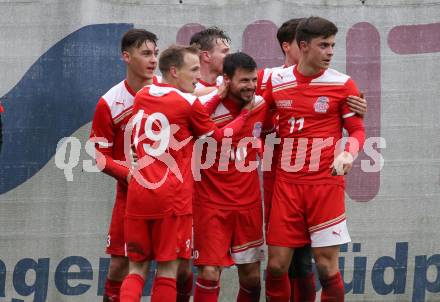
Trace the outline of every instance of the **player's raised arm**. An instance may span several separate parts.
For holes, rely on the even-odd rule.
[[[249,110],[253,104],[249,104],[243,108],[238,116],[232,121],[228,124],[219,129],[209,116],[200,101],[196,100],[192,107],[192,114],[190,118],[190,122],[193,130],[198,137],[206,137],[210,136],[219,141],[228,134],[225,130],[228,129],[232,130],[232,134],[240,131],[249,115]],[[214,96],[212,103],[217,102],[216,100],[220,100],[220,96]]]

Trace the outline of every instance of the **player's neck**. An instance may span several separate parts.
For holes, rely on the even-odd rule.
[[[225,98],[230,100],[240,108],[244,107],[245,103],[246,102],[242,99],[237,97],[230,93],[229,92]]]
[[[210,70],[208,65],[201,65],[200,71],[201,75],[201,80],[204,82],[211,84],[215,83],[218,76],[219,76],[217,73],[213,72]]]
[[[284,65],[285,68],[298,64],[298,62],[293,60],[286,56],[285,58]]]
[[[129,73],[127,73],[127,75],[126,79],[127,83],[132,90],[137,93],[140,90],[145,86],[153,83],[153,79],[152,78],[150,79],[140,78]]]
[[[304,76],[308,77],[312,77],[322,72],[322,69],[320,68],[307,63],[306,61],[300,60],[298,63],[297,69],[299,73],[300,73]]]
[[[170,77],[171,78],[168,78],[164,76],[162,79],[161,84],[169,85],[174,87],[178,89],[179,89],[177,83],[178,82],[174,80],[174,79]]]

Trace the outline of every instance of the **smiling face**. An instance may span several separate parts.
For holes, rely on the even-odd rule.
[[[183,63],[181,67],[175,69],[175,75],[176,79],[175,84],[178,89],[184,92],[189,93],[194,92],[196,85],[199,81],[201,77],[200,70],[200,64],[199,55],[187,52],[183,56]]]
[[[230,97],[244,104],[248,103],[254,99],[257,83],[257,70],[249,70],[241,68],[237,68],[234,74],[230,80],[226,75],[224,80],[228,83],[229,87],[229,97]]]
[[[320,70],[329,68],[332,58],[334,54],[335,40],[335,34],[326,38],[322,37],[318,37],[310,40],[309,42],[301,41],[300,46],[301,54],[302,58],[307,65],[316,70]]]
[[[128,72],[142,80],[150,80],[153,78],[155,69],[156,69],[158,62],[158,49],[155,43],[147,40],[138,47],[132,47],[122,53],[123,58],[127,65]]]

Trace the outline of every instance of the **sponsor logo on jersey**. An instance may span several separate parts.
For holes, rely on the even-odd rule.
[[[320,113],[327,113],[327,112],[329,108],[329,100],[327,97],[323,96],[322,96],[318,98],[314,105],[314,108],[315,112]]]
[[[276,100],[276,106],[279,108],[292,108],[292,106],[293,100]]]
[[[261,122],[256,122],[254,125],[253,132],[252,130],[253,137],[258,138],[261,136],[262,129],[262,125],[263,126]]]

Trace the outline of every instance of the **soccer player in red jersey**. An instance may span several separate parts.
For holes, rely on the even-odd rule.
[[[289,269],[289,275],[291,287],[291,302],[308,302],[315,301],[316,293],[314,277],[312,270],[311,257],[311,245],[296,248]],[[273,71],[289,67],[298,63],[300,54],[298,46],[295,39],[296,29],[298,24],[303,18],[298,19],[291,19],[283,23],[277,31],[277,38],[281,48],[285,57],[284,65],[279,67],[260,69],[258,75],[257,94],[262,95],[266,87],[269,78]],[[271,206],[271,202],[275,177],[275,173],[279,151],[280,151],[279,145],[274,145],[273,155],[271,169],[267,171],[263,171],[263,177],[265,220],[266,229],[267,227]],[[347,103],[352,111],[362,116],[366,113],[366,100],[357,96],[348,96]],[[267,120],[272,122],[275,129],[278,126],[276,108],[271,108]],[[268,134],[263,132],[263,137]]]
[[[200,50],[201,79],[199,81],[196,87],[197,90],[208,87],[217,87],[222,83],[223,63],[225,56],[229,54],[231,41],[227,34],[224,31],[217,27],[210,27],[193,35],[190,40],[190,45],[196,45]]]
[[[223,80],[221,76],[223,68],[223,63],[224,57],[230,52],[230,39],[223,30],[216,27],[210,27],[193,35],[190,40],[190,45],[195,45],[200,50],[199,54],[200,64],[200,72],[201,76],[194,92],[194,95],[199,96],[207,95],[216,90]],[[177,302],[189,302],[193,284],[193,274],[191,269],[190,260],[186,261],[182,260],[179,266],[177,282]]]
[[[99,99],[94,116],[90,137],[95,143],[97,153],[96,158],[98,166],[105,173],[117,179],[116,196],[107,239],[107,246],[106,253],[111,255],[109,268],[105,285],[103,302],[118,302],[121,284],[128,271],[128,259],[125,255],[124,221],[127,193],[127,184],[131,177],[124,153],[124,130],[131,116],[135,94],[143,87],[153,82],[153,73],[156,67],[158,50],[156,44],[157,38],[155,34],[142,29],[131,29],[123,35],[121,42],[122,57],[126,65],[126,79],[116,85]]]
[[[198,276],[194,296],[194,302],[213,302],[218,300],[220,275],[223,268],[237,264],[240,287],[237,302],[259,301],[261,288],[260,281],[260,261],[264,260],[263,243],[264,245],[263,232],[261,195],[259,188],[259,178],[256,161],[260,135],[267,108],[262,96],[255,96],[257,77],[257,65],[251,57],[243,53],[234,53],[225,57],[223,65],[223,77],[227,92],[226,96],[216,108],[211,117],[218,127],[222,127],[237,116],[245,105],[251,102],[256,102],[240,132],[231,140],[229,149],[223,146],[208,146],[205,151],[215,155],[215,159],[209,168],[201,170],[200,181],[196,181],[193,203],[194,207],[194,263],[198,268]]]
[[[321,302],[344,301],[344,291],[343,282],[338,267],[339,245],[350,241],[346,224],[344,198],[344,182],[343,175],[349,172],[352,166],[353,158],[362,146],[365,136],[362,118],[351,112],[346,102],[349,95],[360,95],[353,80],[348,76],[329,68],[333,53],[337,28],[331,21],[317,17],[311,17],[300,22],[296,32],[296,39],[301,53],[298,65],[273,72],[267,84],[264,98],[275,104],[279,118],[279,134],[281,138],[282,153],[278,165],[267,234],[267,242],[269,246],[269,254],[266,283],[266,296],[269,301],[286,301],[291,293],[287,273],[294,249],[311,243],[313,254],[323,289],[321,296]],[[339,150],[343,127],[349,132],[348,143],[343,151]]]
[[[168,301],[177,301],[176,282],[179,259],[189,259],[191,251],[193,180],[191,169],[191,162],[193,146],[192,136],[202,137],[211,136],[217,140],[221,140],[228,127],[234,133],[239,131],[247,119],[248,109],[244,108],[237,117],[222,129],[217,128],[207,114],[212,111],[207,104],[208,113],[200,102],[192,93],[200,77],[200,66],[197,47],[172,46],[162,53],[159,60],[159,67],[163,77],[161,82],[145,87],[136,94],[133,111],[133,142],[138,160],[138,167],[133,170],[133,178],[129,184],[125,223],[125,237],[129,262],[129,274],[124,280],[121,290],[121,302],[140,301],[147,271],[151,260],[157,260],[157,271],[152,292],[151,302]]]

